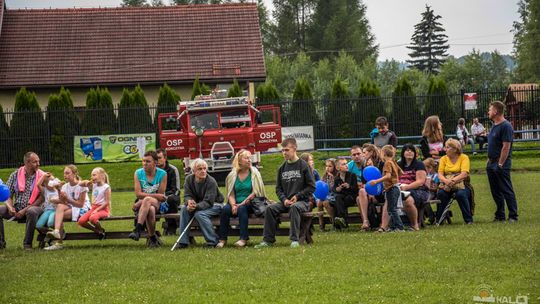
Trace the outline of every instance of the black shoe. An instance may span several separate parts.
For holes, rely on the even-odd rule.
[[[159,246],[163,246],[164,244],[163,240],[159,237],[156,238],[156,242],[157,242]]]
[[[188,244],[180,243],[176,246],[175,250],[176,248],[176,250],[187,249],[189,245]]]
[[[155,240],[149,239],[148,244],[147,242],[147,247],[150,248],[159,248],[160,246],[160,244]]]
[[[134,231],[130,233],[128,237],[133,240],[136,241],[138,241],[140,238],[140,232],[138,230],[134,230]]]
[[[0,249],[5,249],[6,247],[6,242],[2,241],[0,241]]]
[[[99,235],[98,233],[98,238],[99,240],[103,240],[106,239],[106,234],[104,228],[101,233],[100,231]]]

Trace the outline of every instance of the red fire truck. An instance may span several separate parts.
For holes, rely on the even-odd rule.
[[[249,150],[252,154],[252,163],[257,166],[260,162],[260,153],[276,147],[281,141],[281,124],[279,106],[267,105],[254,107],[245,96],[236,98],[206,99],[182,102],[177,105],[177,112],[159,114],[158,118],[160,146],[166,150],[169,157],[183,159],[184,169],[189,170],[191,162],[197,158],[207,160],[209,172],[227,172],[231,170],[233,157],[240,149]]]

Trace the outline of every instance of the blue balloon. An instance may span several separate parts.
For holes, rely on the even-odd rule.
[[[365,186],[365,188],[366,192],[370,195],[376,196],[381,194],[383,190],[383,186],[382,183],[378,183],[374,185],[373,186],[368,183]]]
[[[327,196],[328,196],[329,190],[328,184],[321,180],[320,180],[316,182],[316,186],[314,194],[315,197],[320,200],[326,200]]]
[[[367,166],[363,171],[363,175],[366,181],[368,181],[368,182],[372,180],[378,179],[382,177],[380,170],[376,167],[372,166]]]
[[[0,202],[6,201],[10,196],[10,192],[8,187],[6,185],[2,184],[0,184]]]

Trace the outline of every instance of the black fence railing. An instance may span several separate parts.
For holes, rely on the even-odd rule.
[[[369,98],[354,98],[335,100],[326,99],[297,101],[259,102],[259,104],[280,104],[283,126],[313,125],[316,141],[316,149],[348,147],[354,142],[349,139],[368,138],[377,116],[386,116],[390,123],[390,128],[403,138],[421,135],[425,118],[430,115],[440,115],[446,134],[454,134],[459,117],[465,118],[469,129],[473,118],[477,116],[486,129],[491,125],[487,116],[489,103],[494,100],[506,101],[507,106],[506,117],[513,123],[516,130],[540,129],[540,89],[531,87],[527,90],[509,92],[505,90],[477,92],[476,109],[465,109],[463,92],[439,96],[391,97]],[[175,108],[162,109],[152,106],[148,108],[77,109],[66,111],[12,112],[6,111],[0,119],[0,167],[13,167],[21,164],[23,153],[32,150],[39,154],[43,164],[64,164],[73,162],[73,137],[77,135],[95,135],[145,133],[157,132],[156,113],[175,112]],[[538,136],[538,133],[526,132],[516,136]],[[2,120],[8,124],[3,126]]]

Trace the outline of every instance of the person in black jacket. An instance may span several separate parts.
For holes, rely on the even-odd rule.
[[[337,160],[336,166],[338,170],[338,173],[335,178],[333,190],[335,194],[335,211],[334,225],[338,230],[347,227],[348,225],[346,221],[348,214],[348,207],[356,205],[356,198],[358,195],[358,188],[357,177],[354,173],[348,172],[347,160],[342,158]]]
[[[301,218],[301,214],[310,210],[309,200],[312,198],[315,187],[314,177],[308,164],[303,160],[299,159],[296,153],[297,147],[295,138],[286,138],[282,143],[282,151],[285,161],[278,170],[276,189],[276,193],[280,202],[268,206],[265,212],[265,220],[263,236],[263,241],[254,247],[258,249],[272,246],[275,241],[275,235],[279,217],[281,213],[289,212],[290,220],[290,231],[289,235],[291,242],[291,248],[296,248],[300,246],[299,241]]]
[[[167,155],[166,150],[162,148],[158,148],[156,151],[158,158],[157,166],[162,169],[166,171],[167,175],[167,182],[165,194],[167,198],[166,202],[167,210],[159,210],[163,213],[177,213],[180,202],[179,192],[180,184],[180,178],[178,169],[174,166],[169,163],[167,159]],[[178,228],[178,224],[176,219],[170,218],[166,219],[167,227],[164,233],[166,235],[174,235]]]

